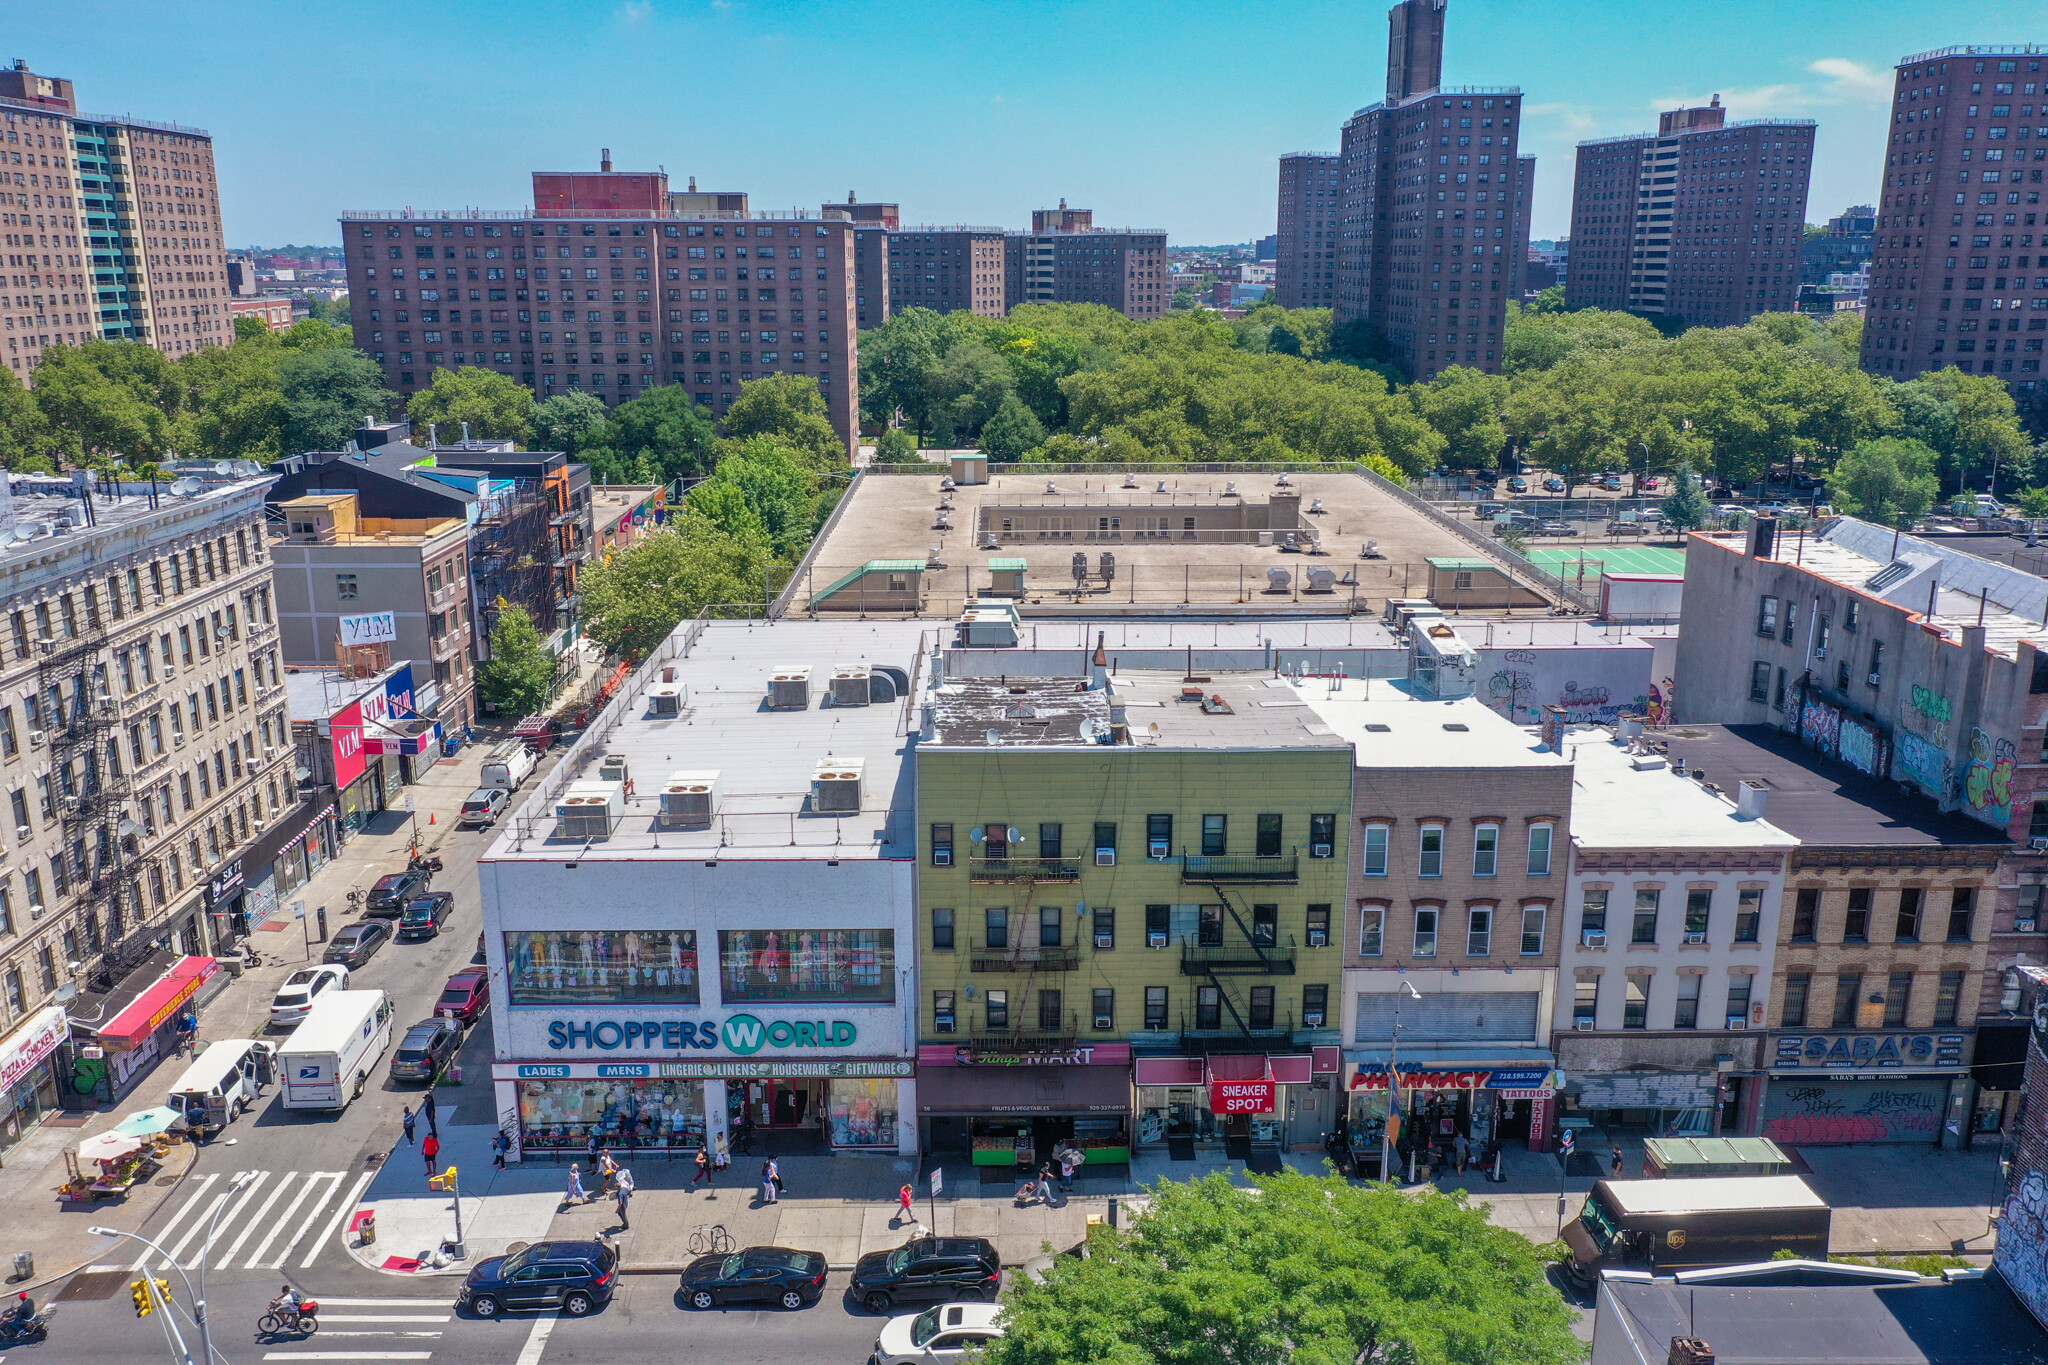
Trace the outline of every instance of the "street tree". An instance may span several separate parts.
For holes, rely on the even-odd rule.
[[[695,478],[709,472],[716,457],[716,438],[710,420],[681,385],[668,385],[642,392],[641,396],[613,408],[600,426],[584,435],[580,454],[598,480],[613,483],[668,483],[678,478]]]
[[[1700,482],[1689,463],[1680,463],[1673,474],[1670,491],[1661,503],[1661,512],[1667,525],[1681,532],[1696,530],[1704,526],[1711,516],[1711,510]]]
[[[1877,524],[1904,529],[1928,511],[1940,492],[1936,452],[1920,441],[1899,437],[1880,437],[1864,441],[1843,455],[1827,478],[1830,500],[1837,510]]]
[[[580,389],[555,395],[536,405],[532,421],[533,436],[537,449],[562,451],[574,457],[594,443],[592,437],[607,421],[605,404],[594,395]]]
[[[507,603],[500,607],[499,617],[489,639],[491,657],[477,666],[477,689],[482,700],[496,705],[500,713],[520,718],[541,710],[553,696],[557,662],[546,648],[525,606]]]
[[[609,651],[635,661],[646,658],[681,621],[709,606],[745,603],[750,614],[759,614],[768,559],[766,542],[730,535],[702,514],[688,509],[659,530],[644,536],[587,570],[579,580],[586,632]]]
[[[1000,407],[981,429],[979,445],[981,450],[995,461],[1015,461],[1042,445],[1046,438],[1046,431],[1032,411],[1012,392],[1005,395]]]
[[[286,354],[279,361],[279,383],[284,405],[280,435],[282,453],[296,454],[311,450],[337,450],[358,429],[365,417],[384,418],[391,410],[397,397],[384,386],[382,368],[366,354],[349,348],[332,347]]]
[[[722,422],[723,435],[739,440],[758,435],[774,436],[821,468],[844,468],[847,463],[847,448],[833,425],[815,377],[780,372],[744,383]]]
[[[509,376],[477,366],[435,369],[431,384],[408,400],[407,408],[416,436],[426,436],[430,427],[441,441],[453,442],[461,438],[466,423],[468,437],[477,440],[511,440],[524,448],[531,438],[534,403],[532,391]]]
[[[917,440],[907,429],[892,426],[876,440],[873,462],[877,464],[913,464],[921,462]]]

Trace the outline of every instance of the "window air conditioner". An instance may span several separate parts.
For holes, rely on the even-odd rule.
[[[1319,948],[1327,946],[1328,938],[1327,931],[1320,929],[1308,930],[1308,942],[1310,947]]]
[[[1685,943],[1694,945],[1705,944],[1707,940],[1707,936],[1705,932],[1696,932],[1685,934]]]
[[[1164,949],[1167,945],[1167,935],[1163,932],[1147,932],[1147,947],[1154,949]]]
[[[1747,1028],[1747,1020],[1745,1015],[1729,1015],[1726,1020],[1726,1027],[1731,1030],[1742,1030]]]
[[[1311,857],[1316,858],[1330,858],[1333,854],[1333,845],[1329,843],[1313,843],[1311,847]]]
[[[953,850],[949,847],[939,847],[932,850],[932,862],[934,866],[953,866]]]
[[[1325,1016],[1322,1012],[1305,1012],[1303,1016],[1304,1026],[1308,1028],[1319,1028],[1324,1026]]]
[[[1114,938],[1113,934],[1102,933],[1094,936],[1094,944],[1097,949],[1104,950],[1113,948]]]
[[[1588,931],[1583,934],[1582,941],[1583,946],[1589,948],[1605,948],[1607,935],[1601,931]]]
[[[38,747],[44,744],[47,736],[43,730],[38,729],[29,731],[29,741],[32,747]]]
[[[2036,920],[2032,918],[2015,919],[2015,931],[2025,933],[2035,932]]]
[[[1100,866],[1114,866],[1116,862],[1116,850],[1112,848],[1096,848],[1095,853],[1095,865]]]
[[[1148,856],[1154,860],[1164,860],[1171,854],[1167,841],[1156,840],[1149,843],[1148,848]]]
[[[2029,849],[2037,851],[2048,850],[2048,836],[2038,836],[2029,838]],[[32,735],[32,742],[41,742],[35,739]]]
[[[955,1019],[950,1016],[937,1016],[934,1022],[934,1031],[938,1033],[955,1033]]]
[[[1575,1021],[1575,1028],[1579,1031],[1592,1031],[1596,1026],[1594,1020],[1586,1019],[1579,1019]]]
[[[1872,672],[1867,675],[1866,680],[1869,686],[1879,686],[1881,681],[1881,674],[1876,672]]]

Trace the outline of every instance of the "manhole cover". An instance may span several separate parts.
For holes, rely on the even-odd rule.
[[[181,1177],[174,1175],[167,1175],[159,1177],[152,1182],[155,1186],[162,1187],[167,1187],[177,1184]]]
[[[119,1270],[81,1273],[72,1277],[53,1297],[58,1301],[97,1300],[108,1298],[124,1286],[130,1277],[130,1272]]]

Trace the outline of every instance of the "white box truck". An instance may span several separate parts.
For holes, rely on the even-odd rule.
[[[496,788],[510,793],[516,791],[537,765],[537,757],[525,743],[513,741],[500,746],[487,757],[481,768],[479,785],[486,788]]]
[[[283,1080],[282,1103],[285,1109],[342,1109],[365,1088],[370,1071],[392,1042],[394,1007],[388,995],[380,990],[346,990],[322,995],[306,1018],[279,1048],[279,1070]]]

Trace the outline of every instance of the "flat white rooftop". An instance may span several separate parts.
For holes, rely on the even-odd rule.
[[[1763,819],[1740,818],[1732,801],[1712,792],[1692,778],[1675,776],[1667,758],[1650,752],[1632,752],[1603,727],[1581,727],[1568,733],[1565,744],[1575,769],[1571,835],[1574,846],[1591,849],[1698,848],[1793,848],[1801,841]]]
[[[1396,681],[1309,677],[1284,684],[1320,719],[1321,726],[1355,749],[1355,765],[1360,768],[1554,768],[1566,766],[1568,759],[1541,746],[1534,735],[1473,698],[1444,701],[1419,699]]]

